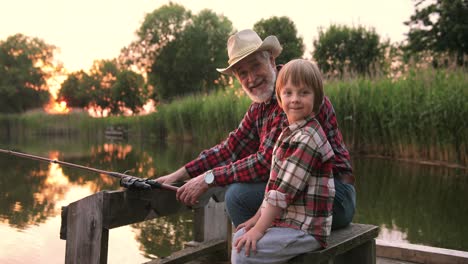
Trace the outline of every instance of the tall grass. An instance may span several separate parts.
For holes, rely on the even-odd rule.
[[[353,152],[402,158],[421,159],[461,164],[464,168],[468,166],[467,144],[468,138],[468,74],[462,70],[448,71],[427,69],[412,72],[397,80],[385,78],[375,79],[355,79],[343,81],[331,81],[325,83],[325,92],[330,98],[335,108],[340,126],[347,145]],[[112,125],[122,125],[128,128],[129,136],[132,140],[151,140],[165,138],[171,140],[195,140],[201,143],[214,144],[225,138],[228,132],[236,128],[251,102],[246,96],[238,93],[241,89],[232,87],[209,95],[197,95],[185,97],[164,105],[160,105],[157,112],[145,116],[98,118],[91,118],[84,114],[50,116],[43,114],[31,114],[15,116],[0,116],[0,125],[4,128],[5,124],[9,129],[6,134],[5,129],[0,129],[0,136],[24,136],[61,135],[87,137],[103,137],[105,127]]]
[[[357,79],[344,82],[334,82],[326,84],[326,92],[334,104],[347,143],[354,151],[405,158],[427,159],[448,162],[455,162],[467,165],[468,115],[468,75],[463,71],[423,70],[425,71],[411,72],[403,78],[397,80],[385,79],[372,80],[364,79]]]

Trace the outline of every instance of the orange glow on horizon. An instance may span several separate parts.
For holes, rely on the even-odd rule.
[[[44,109],[45,111],[50,114],[67,114],[70,112],[70,108],[68,108],[66,101],[62,101],[58,102],[54,100],[44,107]]]

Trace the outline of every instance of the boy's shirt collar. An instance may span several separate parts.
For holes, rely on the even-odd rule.
[[[285,126],[287,126],[288,127],[290,131],[294,131],[301,128],[305,126],[311,121],[314,119],[315,119],[315,114],[307,116],[305,119],[304,119],[297,121],[290,125],[288,121],[285,122]]]

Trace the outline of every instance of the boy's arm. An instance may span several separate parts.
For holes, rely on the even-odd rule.
[[[271,225],[276,217],[280,214],[282,208],[273,205],[269,203],[264,203],[265,205],[259,208],[259,212],[261,209],[261,214],[257,222],[253,228],[252,229],[262,234],[262,236]]]
[[[270,227],[274,220],[280,213],[282,209],[280,207],[274,206],[268,203],[264,203],[265,205],[260,207],[257,214],[259,214],[259,218],[257,222],[253,228],[247,231],[240,237],[235,241],[234,246],[239,253],[244,246],[245,250],[246,257],[250,255],[250,251],[256,252],[257,246],[257,241],[261,239],[265,233],[268,228]]]

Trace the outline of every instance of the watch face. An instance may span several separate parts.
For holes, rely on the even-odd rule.
[[[205,178],[204,178],[206,183],[208,184],[212,184],[214,181],[214,175],[211,171],[209,172],[206,174],[205,173]]]

